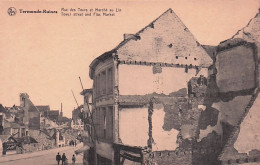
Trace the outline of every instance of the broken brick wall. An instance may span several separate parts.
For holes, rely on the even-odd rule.
[[[172,163],[181,161],[189,164],[219,164],[218,156],[221,152],[222,143],[222,129],[219,129],[221,125],[219,118],[220,113],[210,105],[216,100],[207,96],[212,96],[216,97],[218,93],[218,88],[209,91],[209,87],[216,87],[216,82],[206,77],[200,76],[189,77],[189,84],[187,80],[186,86],[175,92],[173,92],[168,95],[155,93],[142,95],[119,95],[119,102],[122,104],[146,104],[149,99],[152,99],[152,104],[148,107],[149,113],[148,112],[149,130],[149,134],[148,147],[152,147],[152,151],[148,154],[153,154],[156,152],[186,152],[191,151],[193,152],[190,157],[180,156],[176,157],[171,155],[166,158],[155,157],[144,160],[160,164],[165,164],[167,161]],[[156,74],[162,74],[163,70],[156,70]],[[187,94],[187,87],[189,92]]]
[[[189,122],[193,121],[191,125],[194,127],[194,131],[195,133],[193,137],[189,139],[182,140],[182,144],[180,149],[185,150],[191,148],[192,152],[192,164],[208,165],[209,164],[219,164],[218,157],[221,151],[221,147],[222,133],[221,124],[218,119],[219,113],[217,110],[211,107],[212,101],[213,101],[218,89],[213,89],[217,86],[215,86],[214,78],[213,81],[210,74],[207,78],[202,76],[193,78],[188,82],[189,90],[188,88],[189,94],[189,98],[190,108],[189,115],[192,115],[191,119],[185,121]]]
[[[178,147],[184,146],[183,140],[186,139],[190,140],[194,139],[198,137],[198,123],[201,110],[197,108],[198,105],[196,100],[192,100],[186,97],[162,97],[153,99],[152,120],[151,126],[153,142],[154,142],[153,146],[153,150],[174,150]],[[172,136],[167,144],[166,140],[160,137],[162,132],[166,132],[166,137],[170,135],[170,132],[172,132]],[[166,147],[159,147],[160,142]],[[168,145],[172,148],[166,148],[167,145]],[[160,118],[164,120],[160,123]]]
[[[151,146],[153,151],[174,150],[178,147],[179,147],[177,140],[178,135],[180,131],[182,117],[181,119],[181,111],[183,111],[187,110],[187,101],[183,104],[178,104],[178,99],[176,98],[164,98],[163,102],[161,98],[153,98],[153,102],[151,106],[149,108],[149,112],[153,114],[149,116],[151,122],[149,123],[150,131]],[[178,109],[182,107],[182,110]]]
[[[198,138],[198,128],[199,118],[202,110],[198,108],[198,100],[195,98],[188,98],[186,94],[186,97],[169,96],[159,97],[155,97],[151,99],[149,110],[149,117],[150,121],[149,130],[149,138],[150,138],[148,146],[151,146],[150,158],[146,157],[147,161],[151,161],[152,163],[163,164],[192,164],[193,159],[192,149],[193,151],[194,140]]]
[[[249,103],[245,109],[245,113],[241,121],[241,125],[234,130],[228,140],[228,141],[220,158],[223,160],[223,164],[242,163],[252,162],[256,162],[260,161],[259,156],[260,156],[259,152],[260,148],[259,137],[260,136],[259,129],[259,112],[258,114],[259,106],[259,102],[260,98],[258,95],[258,88],[253,92],[251,92],[252,96]],[[221,45],[227,45],[238,40],[242,39],[248,42],[254,43],[256,46],[255,52],[256,54],[256,61],[255,59],[256,64],[259,64],[260,50],[260,9],[254,18],[252,18],[246,26],[238,31],[232,38],[221,43]],[[258,69],[256,68],[257,75],[256,76],[256,86],[260,87],[259,86],[259,66]]]
[[[145,158],[144,164],[147,165],[168,165],[166,164],[173,165],[191,165],[192,163],[192,154],[191,150],[187,151],[170,151],[164,150],[166,151],[155,151],[151,153],[148,153],[144,154],[144,160]]]
[[[222,164],[244,163],[251,162],[255,162],[259,161],[259,150],[260,146],[258,136],[260,136],[259,129],[258,117],[259,102],[259,98],[257,88],[255,91],[250,93],[252,96],[245,110],[242,120],[240,121],[241,125],[234,130],[228,140],[228,141],[220,158],[223,160]],[[259,11],[254,18],[252,18],[246,26],[238,31],[232,38],[221,43],[220,45],[230,46],[232,43],[242,39],[248,42],[253,42],[256,46],[255,53],[256,51],[256,59],[255,61],[258,65],[260,54],[260,27],[260,16]],[[259,75],[256,75],[256,86],[259,86]],[[256,67],[256,72],[259,73],[259,66],[258,69]],[[252,152],[255,150],[256,151],[253,155]]]
[[[212,132],[211,132],[205,137],[199,141],[195,141],[193,144],[192,149],[192,164],[197,165],[197,164],[202,165],[216,165],[220,164],[220,161],[218,159],[218,157],[222,150],[221,145],[222,147],[221,141],[222,136],[217,133],[214,131]]]
[[[221,149],[216,152],[220,156],[216,157],[218,163],[237,163],[245,160],[248,156],[244,153],[240,153],[234,148],[234,144],[239,134],[241,123],[249,111],[255,100],[258,93],[258,63],[256,49],[254,44],[246,42],[241,39],[235,39],[233,40],[229,40],[222,43],[217,47],[217,54],[215,58],[213,71],[215,69],[211,77],[213,81],[210,83],[215,90],[216,91],[209,89],[209,93],[210,99],[207,98],[204,102],[206,105],[206,110],[201,114],[200,129],[200,133],[205,133],[208,129],[208,135],[205,134],[200,143],[206,138],[210,138],[210,134],[214,133],[218,136],[221,136],[221,140],[215,141],[220,144],[214,149]],[[208,120],[206,118],[207,114],[211,116]],[[245,144],[248,142],[244,141],[242,142]],[[202,156],[201,160],[205,160]]]
[[[187,70],[182,66],[154,63],[122,63],[121,60],[118,69],[119,76],[118,78],[119,82],[118,87],[119,97],[118,95],[119,105],[119,137],[122,143],[127,145],[142,146],[148,146],[148,128],[149,124],[147,119],[148,115],[148,105],[151,98],[159,96],[159,97],[163,96],[180,97],[187,96],[188,92],[187,82],[193,77],[203,75],[207,77],[208,72],[207,68],[196,68],[192,67]],[[183,109],[187,108],[184,102],[179,105],[165,105],[165,110],[159,109],[155,110],[156,115],[153,116],[153,121],[158,123],[154,128],[155,129],[154,133],[160,133],[153,136],[160,141],[158,141],[157,146],[159,150],[168,149],[174,150],[177,146],[174,147],[164,142],[175,143],[180,129],[178,130],[170,128],[168,123],[164,127],[165,119],[166,117],[169,123],[173,122],[172,118],[171,106],[183,106]],[[185,129],[193,129],[190,122],[189,124],[184,125]],[[161,132],[165,132],[165,136],[162,138]],[[183,135],[190,131],[183,131]],[[167,135],[170,131],[172,135]],[[159,142],[164,143],[166,144],[159,144]],[[138,137],[133,135],[139,135]]]
[[[148,135],[149,140],[147,142],[144,138],[142,146],[148,145],[152,150],[149,154],[153,154],[160,151],[161,153],[174,152],[174,154],[168,154],[167,158],[161,157],[155,157],[151,160],[147,158],[144,160],[160,164],[165,164],[167,161],[171,163],[177,163],[181,161],[188,164],[192,164],[192,155],[187,156],[195,142],[194,140],[199,138],[199,123],[200,115],[204,107],[204,101],[203,97],[205,97],[207,88],[207,78],[203,76],[198,77],[193,77],[194,81],[197,85],[190,90],[194,92],[188,96],[187,90],[188,86],[186,83],[186,88],[182,88],[168,95],[155,93],[142,95],[119,95],[119,101],[121,105],[120,113],[126,111],[126,108],[121,107],[128,107],[127,112],[135,114],[134,116],[126,115],[125,119],[119,118],[122,121],[134,120],[131,122],[140,124],[145,123],[149,124],[149,132],[146,132],[147,126],[136,134],[140,135],[145,134],[142,138]],[[137,130],[132,124],[130,128],[128,123],[128,128],[121,128],[126,131],[130,129]],[[134,108],[136,106],[146,105],[150,99],[150,103],[149,107],[144,106],[138,109]],[[122,132],[119,134],[123,144],[125,144],[122,138]],[[136,122],[136,118],[142,119],[141,122]],[[136,138],[132,138],[133,142],[134,142]],[[144,111],[143,115],[139,114]],[[181,155],[177,153],[185,153]],[[142,126],[138,127],[142,129]]]

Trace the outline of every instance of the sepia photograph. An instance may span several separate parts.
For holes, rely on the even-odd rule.
[[[158,1],[116,0],[99,1],[89,0],[37,0],[33,1],[3,0],[0,4],[0,164],[7,165],[236,165],[240,164],[251,165],[260,165],[260,83],[259,79],[260,63],[260,0],[162,0]]]

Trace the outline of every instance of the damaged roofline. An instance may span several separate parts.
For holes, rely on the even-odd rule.
[[[113,49],[107,52],[106,52],[95,59],[92,62],[89,67],[89,76],[92,80],[93,78],[93,73],[95,69],[96,66],[101,62],[102,62],[107,59],[113,56],[112,55],[112,54],[117,52],[118,49],[127,43],[131,40],[139,40],[141,39],[140,36],[141,33],[148,28],[154,28],[154,23],[164,15],[169,12],[174,14],[180,21],[185,28],[186,29],[188,29],[176,14],[170,7],[168,10],[167,10],[162,14],[150,23],[135,34],[132,34],[137,37],[131,37],[127,39],[125,39],[120,43]],[[197,42],[199,43],[192,33],[190,33]],[[208,54],[204,49],[203,50]]]
[[[92,80],[93,79],[94,73],[94,71],[97,65],[101,62],[105,61],[107,59],[112,57],[112,54],[116,52],[114,49],[113,50],[103,53],[102,55],[93,60],[89,67],[90,68],[89,71],[89,76]]]
[[[236,32],[237,33],[230,38],[230,39],[234,39],[235,36],[239,34],[240,31],[244,31],[245,28],[249,26],[253,19],[257,17],[260,13],[260,7],[258,11],[258,12],[255,16],[255,17],[250,19],[246,26]],[[228,38],[227,40],[229,40]],[[225,41],[226,41],[226,40],[225,39]]]

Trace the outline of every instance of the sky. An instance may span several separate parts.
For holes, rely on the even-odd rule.
[[[171,1],[109,1],[104,2],[100,1],[52,1],[30,2],[0,1],[0,104],[6,106],[19,105],[19,94],[24,92],[29,94],[30,98],[35,105],[50,105],[51,110],[59,110],[62,102],[64,115],[70,118],[72,111],[77,105],[71,92],[72,89],[79,104],[83,104],[83,97],[79,94],[82,90],[78,76],[80,76],[82,80],[84,88],[92,88],[92,81],[89,77],[89,66],[92,61],[101,54],[114,48],[123,40],[123,33],[136,33],[155,19],[168,9],[172,8],[177,15],[200,43],[208,45],[218,45],[218,43],[231,37],[240,29],[247,25],[250,19],[254,17],[258,11],[260,4],[259,0],[175,0]],[[100,17],[94,16],[89,17],[61,16],[61,8],[80,8],[85,9],[96,8],[121,9],[121,12],[115,13],[115,16]],[[56,10],[59,14],[27,14],[19,13],[20,9],[25,10]],[[14,16],[10,16],[6,13],[9,7],[14,7],[19,12]]]

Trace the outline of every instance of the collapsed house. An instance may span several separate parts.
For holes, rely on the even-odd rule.
[[[219,158],[223,164],[233,164],[252,163],[256,162],[259,163],[260,159],[260,147],[259,136],[260,138],[259,119],[260,116],[259,109],[260,98],[258,94],[259,92],[259,69],[260,45],[260,8],[259,11],[254,18],[252,18],[246,26],[240,30],[233,36],[231,38],[220,43],[217,48],[216,64],[216,68],[222,72],[217,77],[217,83],[221,90],[227,94],[229,99],[225,101],[212,104],[219,110],[220,110],[225,121],[227,121],[229,129],[225,129],[229,132],[226,135],[226,142],[220,155]],[[230,65],[225,65],[230,62]],[[229,72],[225,71],[229,70]]]
[[[56,123],[52,121],[47,118],[50,111],[49,106],[35,106],[29,97],[28,93],[20,93],[20,106],[15,106],[8,108],[3,112],[0,113],[0,125],[1,127],[0,138],[3,144],[5,152],[8,150],[15,150],[19,153],[31,152],[39,150],[43,150],[65,145],[65,139],[62,135],[61,131]]]
[[[201,46],[173,11],[169,9],[153,22],[136,34],[124,34],[124,40],[116,48],[97,57],[90,65],[89,77],[93,80],[93,93],[82,92],[88,105],[90,97],[93,108],[91,111],[85,110],[86,114],[84,120],[85,128],[90,136],[85,143],[84,164],[113,164],[117,165],[148,164],[198,164],[203,165],[247,163],[260,161],[259,130],[257,122],[257,100],[259,84],[258,56],[259,42],[259,13],[249,25],[253,32],[244,32],[242,39],[235,38],[222,42],[218,47],[208,46]],[[246,38],[251,35],[257,36],[256,40]],[[250,139],[249,143],[246,139]]]

